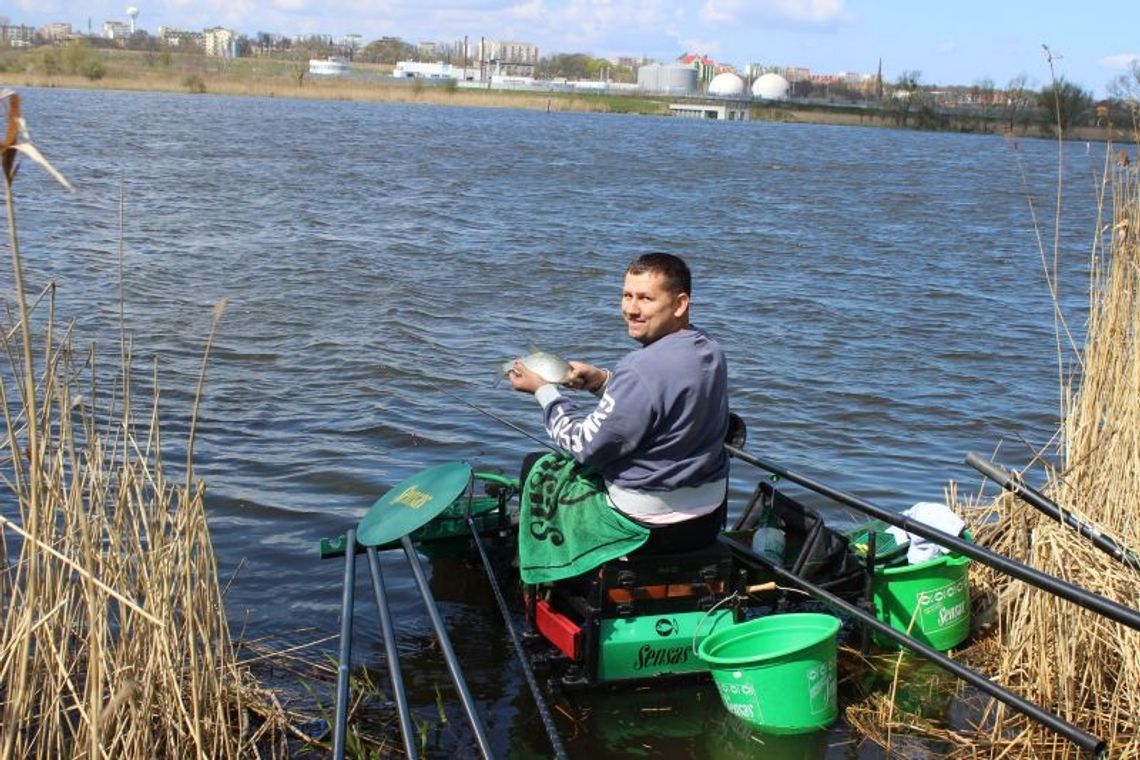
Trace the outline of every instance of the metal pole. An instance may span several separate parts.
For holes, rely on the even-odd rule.
[[[484,547],[473,518],[468,509],[467,522],[504,621],[527,682],[536,704],[541,720],[551,742],[556,758],[566,760],[567,755],[546,702],[541,692],[510,617],[506,602]]]
[[[1011,473],[985,460],[975,452],[968,452],[964,462],[1044,514],[1068,527],[1088,539],[1098,548],[1116,560],[1134,569],[1140,569],[1140,560],[1135,553],[1121,548],[1115,541],[1103,534],[1094,526],[1078,519],[1071,514],[1062,510],[1060,506],[1036,490],[1011,475]]]
[[[345,756],[345,739],[349,692],[349,677],[351,654],[352,622],[354,601],[356,529],[350,527],[346,532],[346,546],[342,593],[341,626],[338,659],[338,670],[333,745],[333,760],[343,760]]]
[[[396,704],[407,760],[416,760],[417,756],[416,746],[413,740],[414,734],[406,692],[403,685],[399,663],[397,645],[389,608],[387,603],[383,578],[379,562],[377,549],[373,546],[368,546],[366,550],[373,588],[379,613],[381,630],[385,647],[391,686]]]
[[[488,738],[476,711],[474,701],[467,686],[438,609],[413,545],[409,537],[405,534],[400,540],[413,574],[416,584],[427,609],[441,650],[464,709],[475,735],[484,759],[489,760],[493,757]]]
[[[900,644],[929,659],[968,683],[1030,718],[1048,727],[1083,748],[1094,753],[1098,758],[1107,755],[1107,744],[1103,741],[1015,694],[999,686],[983,676],[913,638],[895,630],[858,607],[813,584],[763,556],[752,552],[750,548],[722,534],[718,539],[732,550],[765,566],[779,577],[798,586],[825,603],[840,610]]]
[[[876,506],[862,499],[772,464],[728,444],[725,449],[735,457],[856,509],[864,513],[970,557],[1023,581],[1136,630],[1140,630],[1140,612],[1050,575],[1041,572],[983,547]]]

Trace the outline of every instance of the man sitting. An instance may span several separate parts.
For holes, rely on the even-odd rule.
[[[724,442],[729,422],[726,361],[719,343],[690,324],[691,274],[683,259],[666,253],[649,253],[634,260],[626,271],[620,308],[630,336],[642,345],[620,360],[612,371],[575,360],[565,386],[592,391],[600,399],[590,411],[583,409],[517,360],[507,379],[516,390],[533,394],[543,408],[547,430],[552,440],[581,463],[602,476],[610,507],[651,532],[640,553],[681,552],[711,543],[724,523],[728,465]]]

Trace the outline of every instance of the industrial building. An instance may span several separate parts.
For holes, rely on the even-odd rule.
[[[340,57],[330,57],[321,59],[309,59],[309,74],[319,76],[339,76],[347,73],[349,69],[349,65],[347,59]]]
[[[663,65],[655,63],[638,67],[638,87],[646,92],[676,95],[683,95],[696,93],[698,88],[698,72],[693,66],[679,63]]]
[[[533,76],[539,60],[539,47],[531,43],[501,40],[481,40],[476,51],[476,57],[489,76]]]

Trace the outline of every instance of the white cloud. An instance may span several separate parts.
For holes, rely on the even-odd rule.
[[[959,46],[957,41],[951,40],[947,40],[940,43],[937,47],[937,52],[946,54],[958,52]]]
[[[1101,67],[1120,70],[1125,70],[1129,69],[1135,64],[1140,63],[1140,55],[1133,53],[1123,53],[1104,57],[1097,60],[1097,64]]]
[[[556,52],[584,52],[596,56],[637,55],[666,59],[688,50],[723,55],[733,47],[735,34],[752,35],[765,30],[830,31],[854,20],[848,0],[387,0],[369,4],[354,0],[128,0],[87,0],[82,17],[92,16],[97,26],[103,18],[123,18],[126,5],[135,3],[141,8],[140,25],[153,33],[160,24],[195,30],[221,24],[250,37],[260,32],[289,35],[320,33],[337,36],[354,32],[369,41],[389,34],[410,41],[428,40],[449,41],[463,38],[514,39],[536,43],[544,55]],[[78,6],[62,0],[14,0],[10,3],[24,9],[36,9],[34,23],[68,19]]]
[[[705,0],[700,11],[701,19],[710,25],[752,23],[763,23],[782,28],[832,28],[837,25],[849,23],[853,20],[853,14],[847,10],[845,0]]]
[[[309,5],[308,0],[275,0],[270,6],[275,10],[279,10],[288,13],[294,13],[307,10]]]
[[[33,12],[43,13],[48,12],[56,12],[57,9],[61,9],[63,4],[55,1],[47,2],[43,0],[18,0],[17,7],[25,14]],[[8,20],[13,23],[18,23],[14,15]],[[9,15],[7,12],[3,15]]]
[[[542,18],[547,12],[542,0],[528,0],[516,4],[508,8],[504,11],[504,15],[509,18],[521,20],[537,20]]]
[[[719,24],[729,22],[738,14],[740,7],[744,4],[737,0],[706,0],[700,11],[700,16],[703,21],[710,24]]]
[[[674,4],[665,0],[568,0],[563,3],[540,4],[541,12],[526,19],[507,19],[501,14],[492,14],[479,22],[482,28],[496,30],[491,33],[498,36],[506,31],[501,26],[513,26],[513,32],[518,38],[538,42],[544,52],[584,52],[600,56],[634,54],[659,47],[662,41],[668,39],[668,29],[675,24]]]
[[[704,55],[717,56],[722,52],[720,44],[713,40],[673,34],[671,37],[677,46],[678,56],[684,53],[694,53]]]

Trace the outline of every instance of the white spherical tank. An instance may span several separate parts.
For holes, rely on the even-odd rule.
[[[730,72],[724,72],[713,78],[709,84],[708,89],[709,95],[726,96],[739,96],[743,94],[745,90],[745,82],[737,75]]]
[[[752,85],[752,95],[757,98],[775,100],[787,99],[791,84],[782,76],[774,73],[767,73],[758,78]]]

